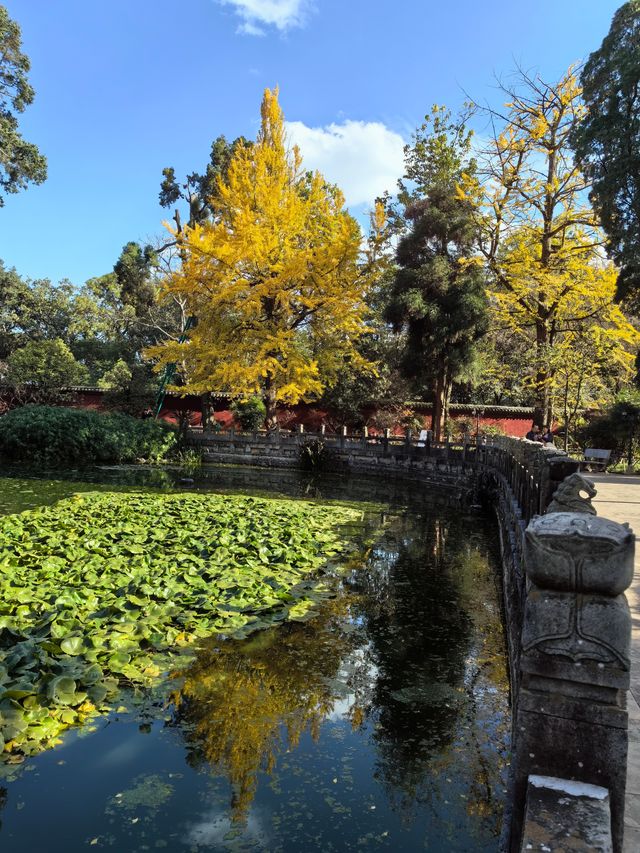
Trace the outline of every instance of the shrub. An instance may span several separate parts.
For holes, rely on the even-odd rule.
[[[480,427],[480,434],[489,437],[494,437],[503,436],[506,434],[503,428],[496,424],[492,425],[488,424]]]
[[[231,410],[235,420],[241,424],[243,430],[251,431],[256,430],[264,425],[266,414],[266,408],[264,403],[261,398],[256,395],[245,400],[241,400],[234,403]]]
[[[414,433],[420,433],[425,427],[424,417],[423,419],[415,413],[408,413],[402,419],[401,423],[404,429],[410,429]]]
[[[91,411],[58,407],[29,405],[9,412],[0,418],[0,456],[8,460],[20,462],[44,462],[49,464],[78,463],[132,462],[141,459],[159,462],[176,443],[176,431],[164,423],[151,420],[139,420],[121,413],[103,414]]]

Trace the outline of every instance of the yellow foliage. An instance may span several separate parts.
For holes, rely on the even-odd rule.
[[[499,259],[505,286],[494,289],[492,300],[496,318],[502,327],[529,338],[537,325],[544,324],[545,335],[544,345],[537,348],[533,370],[543,369],[548,381],[550,394],[555,397],[560,393],[566,395],[569,389],[585,391],[582,375],[590,374],[591,396],[579,402],[594,404],[593,393],[604,394],[603,384],[594,381],[602,371],[624,380],[629,379],[634,371],[635,355],[640,345],[640,334],[614,301],[617,273],[613,264],[604,261],[597,248],[578,230],[566,236],[563,246],[555,251],[545,266],[542,262],[540,234],[537,229],[523,229],[506,242]]]
[[[321,393],[325,384],[334,381],[345,358],[361,363],[353,344],[365,330],[366,296],[375,264],[360,265],[362,236],[358,225],[345,209],[342,193],[317,173],[304,172],[298,147],[287,149],[283,114],[278,102],[278,91],[265,90],[261,111],[261,130],[254,146],[240,148],[233,157],[225,180],[218,179],[215,219],[176,235],[183,251],[183,267],[166,281],[165,292],[186,298],[188,310],[198,321],[185,343],[167,342],[148,351],[158,359],[158,368],[173,361],[182,365],[187,389],[197,393],[215,389],[237,394],[264,393],[269,406],[279,400],[292,403]],[[384,226],[383,211],[376,208],[373,225],[381,232]]]
[[[572,131],[584,112],[579,82],[572,68],[554,85],[521,73],[521,88],[510,92],[503,127],[496,133],[479,171],[480,178],[464,175],[458,192],[476,202],[481,251],[490,274],[490,298],[499,327],[510,329],[530,341],[533,347],[530,381],[535,393],[538,417],[551,422],[559,385],[563,385],[563,405],[566,410],[568,382],[564,368],[570,364],[584,372],[590,362],[593,370],[628,379],[640,341],[640,335],[614,302],[616,269],[605,261],[602,249],[603,239],[593,211],[587,202],[588,183],[575,164],[569,142]]]

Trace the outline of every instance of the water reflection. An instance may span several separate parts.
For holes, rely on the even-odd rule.
[[[204,647],[189,670],[171,683],[176,709],[152,708],[148,717],[132,707],[127,724],[113,715],[92,738],[68,737],[63,753],[42,754],[34,763],[35,772],[4,780],[11,795],[3,810],[2,850],[41,850],[38,827],[47,827],[47,853],[67,853],[94,843],[96,847],[130,851],[165,847],[177,851],[242,849],[275,851],[377,849],[452,851],[497,851],[503,795],[502,776],[508,745],[508,691],[500,614],[493,572],[492,533],[478,516],[465,516],[455,495],[455,513],[442,493],[401,489],[396,485],[384,534],[369,551],[365,564],[336,584],[336,596],[324,604],[314,621],[285,625],[239,642],[219,640]],[[140,472],[69,472],[69,482],[17,481],[0,496],[0,512],[47,503],[78,489],[132,487]],[[311,482],[296,474],[260,483],[283,493],[370,500],[389,495],[389,483],[359,480],[354,494],[347,481],[329,478]],[[220,470],[195,488],[248,491],[250,476],[264,478],[263,472]],[[175,488],[175,479],[163,471],[154,488]],[[6,793],[0,786],[0,810]],[[358,532],[366,541],[371,529]]]
[[[232,789],[230,811],[235,824],[247,823],[261,774],[273,774],[282,756],[295,750],[305,732],[317,743],[326,734],[325,727],[340,717],[375,751],[374,775],[401,821],[411,823],[421,809],[432,812],[442,834],[451,782],[457,798],[462,798],[478,838],[497,835],[502,798],[501,771],[505,761],[507,682],[500,617],[486,543],[470,539],[468,526],[457,519],[397,515],[361,570],[354,571],[342,584],[335,599],[324,606],[314,622],[285,626],[242,642],[227,641],[204,648],[175,691],[177,710],[173,724],[182,729],[189,748],[189,764],[226,774]]]
[[[321,500],[342,500],[412,506],[416,508],[432,507],[439,511],[446,506],[461,508],[466,498],[456,490],[413,489],[404,480],[361,475],[355,476],[242,466],[203,466],[185,483],[185,472],[175,466],[137,465],[93,466],[80,469],[55,469],[45,470],[28,466],[3,464],[0,468],[3,488],[0,497],[0,513],[14,512],[55,501],[74,493],[91,489],[110,490],[151,489],[155,491],[207,491],[293,497]]]
[[[281,753],[295,748],[306,730],[317,740],[322,723],[332,711],[343,687],[336,679],[341,667],[350,656],[356,643],[355,637],[347,632],[349,599],[343,596],[323,607],[322,613],[311,623],[296,625],[289,624],[259,634],[244,642],[227,641],[203,650],[186,674],[182,686],[173,696],[178,709],[176,720],[190,744],[189,763],[196,767],[206,762],[227,775],[233,790],[231,812],[235,823],[246,820],[256,790],[259,771],[272,772]],[[357,699],[347,710],[357,722]]]
[[[6,805],[8,793],[6,788],[0,786],[0,813],[5,805]],[[2,828],[2,821],[0,818],[0,832]]]

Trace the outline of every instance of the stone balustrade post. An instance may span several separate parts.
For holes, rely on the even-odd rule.
[[[543,461],[540,467],[538,478],[540,486],[540,512],[544,513],[560,483],[572,474],[579,471],[580,461],[571,458],[561,450],[550,448],[546,451],[541,449],[539,453]]]
[[[406,459],[411,459],[414,454],[413,434],[411,428],[405,428],[405,434],[404,451]]]
[[[269,443],[280,445],[281,433],[279,428],[275,429],[267,432],[266,437]]]
[[[320,429],[320,435],[324,437],[326,433],[326,428],[325,424],[321,424]]]
[[[347,434],[347,426],[342,425],[340,432],[340,444],[341,448],[344,448],[346,442]]]
[[[611,834],[614,852],[622,849],[627,743],[626,693],[630,678],[630,614],[624,592],[633,578],[634,535],[628,526],[595,516],[593,506],[579,494],[592,484],[575,474],[557,493],[547,515],[534,517],[525,532],[525,562],[527,585],[520,653],[520,684],[513,685],[515,700],[515,755],[511,851],[519,851],[523,832],[525,801],[537,798],[532,792],[540,777],[550,781],[551,795],[557,782],[561,791],[597,786],[607,791],[611,810]],[[525,840],[537,831],[530,801],[524,833]],[[558,809],[569,815],[565,793],[565,801]]]

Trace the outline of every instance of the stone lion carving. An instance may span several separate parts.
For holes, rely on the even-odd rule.
[[[570,512],[585,513],[596,515],[596,510],[591,501],[597,493],[594,483],[579,473],[573,473],[564,479],[556,491],[546,513],[559,512]]]

